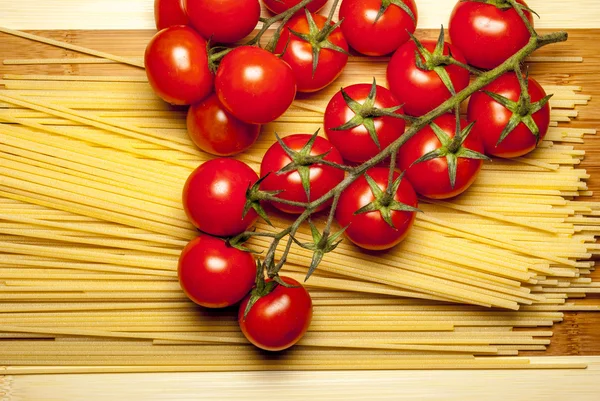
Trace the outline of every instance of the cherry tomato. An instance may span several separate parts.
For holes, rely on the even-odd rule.
[[[158,32],[148,44],[145,53],[145,68],[148,80],[155,93],[168,103],[179,105],[185,105],[199,102],[212,92],[214,77],[208,66],[207,43],[202,37],[191,28],[186,26],[172,26]]]
[[[414,33],[418,16],[414,0],[401,0],[412,12],[415,19],[414,21],[407,12],[394,4],[390,4],[383,14],[377,19],[378,14],[382,5],[383,0],[342,0],[339,12],[339,18],[344,20],[341,26],[344,35],[350,46],[360,53],[370,56],[381,56],[391,53],[410,38],[407,32]]]
[[[417,45],[411,40],[400,47],[391,58],[387,68],[387,79],[389,87],[400,103],[404,103],[404,111],[410,116],[421,116],[432,110],[451,97],[451,93],[435,70],[423,70],[416,65]],[[469,83],[469,72],[465,69],[455,65],[449,65],[442,68],[446,71],[456,92],[465,88]],[[444,55],[451,53],[456,60],[467,63],[459,50],[446,43],[444,47]],[[422,45],[427,51],[434,52],[436,41],[423,40]],[[425,61],[422,56],[421,61]]]
[[[446,149],[436,135],[432,127],[428,125],[412,137],[398,150],[398,167],[406,172],[405,176],[411,183],[416,192],[429,198],[440,199],[453,197],[463,192],[474,182],[483,163],[483,159],[464,157],[465,152],[459,152],[461,148],[483,154],[484,150],[483,145],[479,137],[475,132],[471,132],[464,141],[463,145],[453,153],[457,155],[456,164],[456,171],[454,187],[452,187],[448,170],[448,160],[446,156],[442,155],[436,158],[412,164],[423,156],[441,148]],[[444,114],[432,121],[446,134],[446,138],[452,140],[456,135],[456,119],[454,115]],[[465,129],[468,125],[467,121],[460,119],[461,129]]]
[[[239,306],[238,320],[241,330],[247,339],[256,346],[262,349],[270,351],[279,351],[291,347],[305,334],[312,320],[312,301],[309,293],[302,285],[292,278],[280,276],[284,282],[295,287],[289,288],[278,285],[268,294],[260,298],[251,308],[244,319],[244,312],[251,296],[247,296]]]
[[[262,0],[267,9],[276,14],[280,14],[293,7],[303,0]],[[327,0],[312,0],[306,7],[309,11],[315,13],[321,9],[327,2]],[[298,13],[302,13],[304,12],[301,8]]]
[[[251,33],[256,26],[260,16],[260,5],[258,0],[183,0],[185,5],[186,10],[192,25],[200,34],[212,42],[225,43],[232,43],[242,39]]]
[[[183,7],[183,0],[154,0],[154,14],[156,26],[158,30],[161,30],[168,27],[176,25],[189,25],[189,19]]]
[[[320,48],[317,67],[313,75],[313,44],[293,34],[290,30],[298,33],[307,35],[311,34],[306,14],[295,15],[286,25],[275,48],[275,53],[279,54],[283,53],[282,57],[291,67],[294,72],[298,91],[303,92],[313,92],[321,89],[333,82],[341,73],[348,61],[348,55],[339,51],[324,47]],[[315,41],[316,46],[332,44],[347,52],[348,46],[340,28],[336,28],[322,42]],[[324,27],[327,18],[313,13],[312,17],[319,31]],[[317,36],[315,31],[313,35]]]
[[[216,74],[215,85],[216,94],[224,107],[233,115],[244,122],[256,124],[264,124],[275,120],[287,110],[293,101],[296,93],[296,84],[294,74],[290,66],[268,51],[254,46],[240,46],[231,51],[222,59]]]
[[[194,302],[202,306],[212,308],[221,308],[236,304],[250,292],[254,284],[256,275],[256,267],[252,255],[248,252],[242,251],[230,246],[223,240],[207,235],[200,235],[189,242],[183,250],[180,256],[178,266],[178,276],[180,285],[188,297]]]
[[[320,164],[304,165],[287,173],[277,174],[278,171],[293,161],[277,141],[268,149],[263,158],[260,173],[261,177],[269,175],[261,184],[261,189],[267,191],[283,190],[277,197],[282,199],[299,202],[309,202],[302,181],[299,169],[304,169],[308,171],[310,191],[310,200],[316,200],[325,194],[344,179],[344,171],[331,166]],[[327,139],[317,136],[314,143],[307,155],[316,156],[329,152],[323,159],[327,161],[342,164],[342,158],[339,152]],[[281,139],[292,151],[299,152],[306,146],[312,136],[307,134],[294,134]],[[298,214],[303,212],[304,208],[276,202],[272,205],[284,212]],[[326,209],[332,202],[326,202],[317,209],[317,211]]]
[[[257,139],[260,132],[260,125],[250,124],[245,123],[237,119],[223,108],[215,94],[213,94],[201,102],[193,105],[189,108],[187,116],[187,126],[188,134],[194,143],[202,150],[208,153],[219,156],[231,156],[241,152],[249,148]]]
[[[376,201],[376,195],[363,175],[349,185],[341,194],[335,216],[340,226],[347,227],[345,234],[354,244],[369,250],[382,250],[391,248],[401,242],[408,234],[416,215],[416,211],[407,211],[389,210],[393,227],[386,222],[383,216],[384,210],[376,210],[355,214],[362,208]],[[415,208],[417,207],[417,197],[413,188],[409,181],[405,178],[400,181],[399,186],[393,197],[393,201]],[[366,174],[374,181],[381,191],[385,192],[388,185],[388,177],[389,169],[384,167],[376,167],[368,170]],[[398,180],[399,174],[395,171],[394,180]]]
[[[515,9],[501,9],[492,4],[474,1],[458,1],[454,8],[450,17],[449,28],[449,34],[453,45],[461,51],[468,63],[478,68],[489,69],[496,67],[513,55],[521,48],[526,45],[530,38],[530,33]],[[523,10],[529,21],[533,26],[533,20],[530,12]],[[519,4],[527,5],[523,0],[517,0]]]
[[[519,157],[532,151],[537,146],[536,137],[522,121],[498,144],[502,132],[513,114],[512,112],[485,93],[480,91],[473,94],[469,101],[467,116],[469,122],[475,121],[474,129],[482,139],[486,154],[506,158]],[[521,91],[517,76],[513,73],[507,73],[497,79],[483,89],[498,94],[514,102],[518,101]],[[547,102],[539,111],[533,113],[532,117],[539,130],[539,139],[542,140],[546,135],[550,121],[550,107]],[[547,95],[538,82],[533,79],[528,78],[528,91],[533,104]]]
[[[218,236],[234,236],[244,231],[253,224],[257,217],[256,213],[252,208],[247,212],[246,216],[242,218],[243,211],[246,200],[246,190],[258,180],[256,173],[244,163],[235,159],[219,158],[204,163],[191,173],[186,182],[183,191],[183,207],[192,224],[202,231],[206,233]]]
[[[341,130],[334,130],[350,121],[357,114],[346,104],[341,91],[333,96],[327,106],[324,118],[324,127],[327,137],[338,150],[345,160],[353,162],[363,162],[373,157],[403,134],[405,127],[405,121],[401,119],[387,116],[379,117],[366,117],[372,120],[380,146],[374,141],[364,123],[353,128]],[[401,104],[388,89],[376,85],[376,95],[374,99],[374,107],[380,109],[398,106]],[[372,84],[355,84],[343,89],[347,95],[360,104],[364,104],[367,99],[372,88]],[[403,108],[394,111],[398,114],[403,114]]]

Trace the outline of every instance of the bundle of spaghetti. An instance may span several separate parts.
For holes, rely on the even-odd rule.
[[[387,252],[367,253],[344,241],[329,255],[306,283],[314,302],[314,319],[306,336],[291,350],[281,355],[264,354],[248,344],[237,328],[236,310],[208,311],[189,302],[177,284],[177,260],[182,247],[197,234],[181,208],[181,189],[191,170],[212,157],[198,150],[186,135],[184,109],[165,105],[155,97],[141,72],[125,76],[91,76],[3,75],[0,95],[0,363],[7,374],[48,373],[253,370],[274,369],[526,368],[583,367],[579,365],[529,364],[526,359],[505,359],[522,351],[543,351],[550,342],[551,326],[561,321],[566,310],[597,310],[597,305],[583,306],[569,301],[599,288],[589,277],[598,248],[600,202],[575,200],[591,194],[585,182],[590,176],[578,166],[585,153],[572,146],[596,131],[557,124],[577,117],[576,107],[590,100],[579,87],[545,85],[553,97],[552,127],[536,152],[516,160],[486,163],[479,179],[467,193],[449,201],[420,201],[420,212],[410,236],[399,246]],[[262,156],[278,134],[311,133],[321,127],[327,101],[340,86],[377,79],[383,85],[386,64],[369,62],[369,76],[364,75],[365,59],[353,56],[336,85],[297,101],[280,119],[263,127],[258,143],[237,157],[258,171]],[[283,274],[303,281],[312,253],[293,244]],[[258,221],[257,230],[273,232],[290,224],[291,217],[269,210],[274,227]],[[263,237],[253,237],[247,244],[260,251],[270,244]],[[302,242],[310,241],[310,231],[303,225],[295,237]],[[320,225],[326,216],[318,215],[313,221]]]

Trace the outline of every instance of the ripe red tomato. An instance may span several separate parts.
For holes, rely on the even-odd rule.
[[[238,320],[241,330],[248,340],[257,347],[270,351],[279,351],[291,347],[305,334],[312,320],[312,301],[309,293],[302,285],[292,278],[280,276],[284,282],[295,287],[289,288],[278,285],[268,294],[257,300],[244,319],[244,313],[251,296],[247,296],[239,306]]]
[[[189,25],[189,19],[183,7],[183,0],[154,0],[154,14],[157,30],[161,30],[170,26],[179,25]]]
[[[465,157],[474,154],[469,151],[477,152],[481,156],[485,150],[477,133],[472,132],[467,136],[462,145],[448,156],[456,155],[456,171],[454,188],[451,184],[449,173],[449,164],[447,156],[441,155],[435,158],[413,164],[416,160],[433,151],[440,149],[446,150],[450,147],[441,143],[433,129],[429,124],[412,137],[398,150],[398,167],[405,172],[405,176],[411,183],[416,192],[429,198],[442,199],[453,197],[463,192],[474,182],[483,163],[483,159]],[[446,138],[451,141],[456,135],[456,116],[449,114],[444,114],[432,121],[446,134]],[[460,119],[461,130],[465,129],[468,125],[467,121]]]
[[[335,216],[339,224],[343,227],[347,227],[345,234],[354,244],[369,250],[382,250],[391,248],[401,242],[407,235],[413,224],[416,214],[415,210],[407,211],[392,210],[393,206],[388,208],[394,228],[390,226],[384,219],[383,214],[386,210],[376,210],[355,214],[362,208],[375,202],[377,197],[366,178],[362,176],[347,187],[341,194]],[[411,183],[406,179],[402,179],[393,197],[393,201],[413,208],[417,208],[417,197]],[[388,184],[388,177],[389,169],[384,167],[376,167],[366,171],[381,191],[385,192]],[[400,175],[395,171],[394,180],[398,179]]]
[[[387,68],[387,79],[389,87],[400,103],[404,103],[404,111],[410,116],[421,116],[432,110],[451,97],[451,93],[435,70],[423,70],[416,65],[417,45],[411,40],[400,47],[391,58]],[[465,88],[469,83],[469,72],[465,69],[455,65],[449,65],[442,68],[446,71],[456,92]],[[443,55],[451,54],[457,61],[467,63],[460,51],[446,42]],[[434,52],[436,41],[423,40],[422,44],[427,51]]]
[[[183,250],[180,256],[178,266],[178,276],[180,285],[188,297],[194,302],[202,306],[212,308],[221,308],[236,304],[250,292],[254,284],[256,273],[256,268],[253,257],[249,252],[245,252],[230,246],[223,240],[207,235],[200,235],[189,242]]]
[[[262,0],[267,9],[268,9],[275,14],[280,14],[293,7],[303,0]],[[306,7],[309,11],[315,13],[321,9],[327,2],[327,0],[312,0]],[[305,12],[301,9],[299,13]]]
[[[212,92],[214,77],[208,66],[207,43],[198,33],[188,26],[172,26],[158,32],[148,44],[145,53],[145,68],[148,80],[155,93],[168,103],[179,105],[186,105],[199,102]]]
[[[186,182],[183,191],[183,207],[190,221],[201,231],[218,236],[234,236],[244,231],[253,224],[257,217],[255,210],[251,208],[243,219],[242,216],[246,199],[246,190],[258,180],[257,174],[243,162],[234,159],[224,158],[218,158],[204,163],[191,173]]]
[[[290,66],[273,54],[263,49],[253,46],[240,46],[228,53],[221,61],[215,79],[215,89],[221,103],[229,112],[244,122],[256,124],[264,124],[275,120],[287,110],[293,101],[296,93],[296,84],[294,74]]]
[[[201,102],[193,105],[189,108],[187,116],[187,126],[188,134],[194,143],[202,150],[208,153],[219,156],[231,156],[241,152],[249,148],[256,140],[260,132],[260,125],[250,124],[242,122],[226,111],[219,101],[216,95],[213,94]]]
[[[450,17],[449,28],[449,34],[453,45],[461,51],[468,63],[478,68],[489,69],[496,67],[513,55],[521,48],[526,45],[530,38],[530,33],[514,8],[504,10],[493,5],[482,2],[470,1],[458,1],[454,8]],[[529,21],[533,26],[533,20],[530,12],[523,10]],[[520,4],[527,5],[523,0],[517,0]]]
[[[260,174],[262,178],[269,173],[271,174],[261,183],[261,189],[267,191],[283,190],[277,197],[287,200],[299,202],[309,202],[301,178],[300,169],[306,169],[309,178],[310,192],[310,200],[316,200],[325,194],[344,179],[344,171],[331,166],[321,164],[301,165],[297,169],[281,174],[276,173],[293,161],[277,141],[267,151],[262,159]],[[311,150],[306,149],[306,155],[317,156],[329,152],[323,159],[331,162],[342,164],[342,157],[336,148],[326,139],[322,137],[316,137]],[[313,135],[303,134],[294,134],[281,139],[292,151],[301,152]],[[305,210],[298,206],[287,205],[282,203],[273,202],[273,206],[285,212],[297,214],[301,213]],[[331,201],[320,206],[317,211],[323,210],[330,205]]]
[[[344,20],[341,26],[344,35],[351,47],[360,53],[370,56],[381,56],[391,53],[410,38],[407,32],[414,33],[418,17],[417,8],[413,0],[400,0],[413,12],[414,22],[409,14],[398,6],[387,1],[389,5],[383,14],[377,19],[378,14],[382,6],[383,0],[342,0],[339,12],[339,18]]]
[[[212,42],[223,43],[232,43],[242,39],[251,33],[256,26],[260,16],[260,4],[258,0],[183,0],[185,5],[186,10],[192,25],[200,34]]]
[[[403,134],[405,127],[405,121],[401,119],[387,116],[379,117],[365,117],[366,120],[370,120],[374,126],[379,143],[379,148],[372,138],[365,124],[371,124],[367,121],[353,128],[341,130],[334,129],[347,123],[357,115],[346,103],[340,90],[332,97],[327,106],[324,117],[324,127],[327,137],[338,150],[345,160],[353,162],[363,162],[373,157]],[[400,106],[400,102],[396,98],[388,89],[376,85],[376,93],[373,106],[378,109]],[[367,101],[372,88],[372,84],[355,84],[344,88],[345,93],[358,103],[363,104]],[[401,115],[404,109],[400,108],[394,112]]]
[[[276,54],[283,53],[282,57],[291,67],[295,75],[298,92],[312,92],[322,89],[334,81],[341,73],[348,61],[348,55],[342,52],[321,46],[334,45],[347,52],[348,46],[340,28],[334,29],[329,36],[320,42],[316,39],[314,45],[290,32],[290,30],[305,35],[317,36],[319,31],[325,26],[327,18],[317,14],[311,14],[318,29],[316,32],[310,32],[310,27],[305,13],[294,16],[285,26],[275,49]],[[313,48],[320,48],[317,67],[313,74]]]
[[[522,121],[498,144],[497,143],[501,136],[502,132],[514,113],[494,100],[486,93],[480,91],[473,94],[469,101],[467,116],[469,122],[475,121],[474,130],[482,139],[486,154],[506,158],[519,157],[532,151],[537,145],[536,137]],[[521,91],[517,76],[513,72],[502,75],[483,89],[502,96],[514,102],[518,101]],[[539,141],[545,137],[550,123],[550,107],[547,102],[539,111],[533,113],[532,118],[539,130]],[[532,103],[538,102],[546,96],[544,89],[534,79],[528,78],[528,90]]]

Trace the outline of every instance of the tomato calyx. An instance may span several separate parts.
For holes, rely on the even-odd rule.
[[[221,59],[234,49],[229,47],[221,46],[211,46],[211,41],[210,38],[207,42],[208,65],[213,74],[215,74],[218,68],[219,63]]]
[[[516,102],[496,93],[485,90],[482,91],[513,113],[502,132],[495,146],[498,146],[521,122],[525,125],[536,139],[536,145],[539,141],[540,137],[540,130],[533,118],[533,114],[539,111],[546,105],[553,94],[548,95],[536,102],[532,103],[528,88],[528,72],[524,78],[519,68],[514,69],[518,79],[521,90],[519,98]]]
[[[329,233],[330,225],[328,225],[322,234],[318,229],[309,219],[309,224],[311,231],[313,242],[301,243],[293,236],[292,237],[293,241],[302,248],[309,250],[313,252],[311,263],[304,281],[308,280],[322,260],[325,254],[335,250],[337,247],[344,239],[339,239],[347,228],[345,227],[338,231],[332,234]]]
[[[307,42],[311,45],[313,58],[312,59],[312,76],[314,77],[319,61],[319,56],[322,49],[328,49],[348,55],[350,55],[346,50],[334,44],[328,39],[330,34],[342,24],[342,20],[332,24],[329,19],[327,21],[325,25],[322,29],[319,29],[312,15],[308,9],[305,9],[306,17],[309,28],[309,33],[301,33],[289,28],[288,29],[291,34]],[[286,49],[282,52],[285,53]]]
[[[373,24],[376,24],[383,15],[390,5],[395,5],[401,9],[407,14],[408,14],[414,24],[416,25],[416,18],[414,14],[410,8],[401,0],[382,0],[380,8],[374,20]]]
[[[430,53],[414,35],[409,32],[409,35],[417,48],[415,52],[415,63],[418,68],[425,71],[434,71],[439,77],[451,94],[455,95],[456,91],[449,75],[444,67],[454,64],[463,68],[477,75],[482,74],[479,70],[460,62],[453,57],[450,51],[448,55],[444,55],[444,50],[446,46],[443,25],[440,30],[434,51]]]
[[[355,212],[354,214],[360,214],[379,211],[383,220],[392,228],[396,228],[393,223],[391,213],[393,211],[422,212],[421,210],[412,206],[400,202],[394,199],[396,193],[397,193],[404,175],[403,171],[394,182],[388,185],[384,192],[373,179],[366,172],[364,175],[371,191],[375,198],[375,200],[364,206]]]
[[[535,15],[539,18],[539,15],[533,10],[529,7],[525,5],[519,3],[515,1],[507,0],[461,0],[464,1],[469,1],[482,3],[492,5],[499,9],[504,10],[508,10],[513,8],[527,11]]]
[[[300,177],[303,188],[309,201],[310,201],[310,168],[312,165],[319,164],[332,166],[338,168],[344,168],[336,163],[325,160],[325,157],[329,154],[331,150],[325,152],[317,155],[311,155],[312,149],[320,130],[319,128],[311,137],[303,147],[298,152],[292,149],[275,133],[276,139],[281,147],[291,160],[291,162],[286,165],[274,174],[279,175],[289,173],[293,171],[297,171]]]
[[[257,265],[256,286],[252,289],[249,301],[244,311],[244,320],[250,311],[254,304],[262,297],[267,295],[272,292],[279,283],[275,279],[267,282],[264,277],[264,264],[257,260]]]
[[[452,138],[441,128],[433,122],[429,124],[442,146],[425,154],[413,162],[411,166],[419,163],[438,158],[445,157],[448,165],[448,172],[451,188],[455,189],[458,162],[458,158],[478,159],[485,160],[490,160],[490,158],[483,154],[467,148],[463,146],[465,141],[472,130],[475,122],[471,122],[467,127],[461,130],[460,119],[458,109],[456,109],[456,125],[454,138]]]
[[[356,127],[362,125],[366,128],[371,138],[378,148],[382,149],[376,131],[374,119],[380,117],[385,117],[400,118],[411,122],[412,118],[395,112],[403,106],[401,105],[385,108],[376,108],[375,103],[377,87],[375,78],[373,78],[373,82],[369,93],[366,100],[361,104],[349,96],[343,88],[341,88],[341,93],[346,104],[355,114],[351,119],[341,126],[331,128],[331,130],[338,131],[348,130]]]
[[[259,178],[253,185],[249,186],[246,192],[246,200],[242,215],[242,219],[248,213],[250,209],[254,209],[259,216],[267,223],[272,226],[273,226],[260,202],[265,200],[269,200],[274,197],[283,191],[265,191],[260,189],[260,184],[267,178],[268,174],[263,177]]]

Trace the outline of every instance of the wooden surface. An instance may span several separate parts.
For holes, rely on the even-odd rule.
[[[47,1],[31,0],[0,0],[0,26],[16,29],[154,29],[153,10],[153,0],[96,0],[90,1],[56,0]],[[535,21],[538,28],[600,28],[600,3],[596,0],[579,0],[575,2],[560,0],[527,0],[528,5],[539,13],[541,18]],[[419,18],[418,27],[424,29],[439,28],[440,24],[447,25],[449,16],[456,0],[417,0]]]
[[[121,400],[133,401],[174,400],[263,400],[268,399],[292,401],[317,400],[335,401],[364,400],[375,401],[379,400],[510,401],[572,400],[583,401],[596,401],[600,392],[600,357],[571,357],[572,361],[588,363],[587,370],[474,371],[389,371],[351,372],[260,372],[234,373],[202,373],[116,374],[18,376],[0,382],[0,401],[3,388],[7,392],[4,399],[12,401],[78,401],[84,399],[88,401]],[[535,362],[539,361],[556,362],[565,358],[534,358]]]
[[[217,399],[258,399],[263,397],[258,393],[265,389],[283,389],[287,400],[302,399],[437,399],[442,393],[447,400],[509,399],[514,400],[563,399],[596,400],[600,389],[600,357],[573,359],[591,364],[589,370],[563,371],[495,371],[393,372],[261,373],[88,375],[82,376],[32,376],[0,379],[0,400],[77,400],[83,398],[82,389],[86,390],[85,399],[118,399],[137,400],[164,399],[167,394],[173,399]],[[579,108],[580,118],[571,124],[584,127],[600,127],[600,84],[597,80],[600,62],[600,31],[570,30],[570,42],[542,50],[536,55],[584,56],[584,63],[532,64],[531,71],[543,83],[553,83],[582,85],[584,93],[592,95],[593,99],[588,106]],[[555,334],[546,355],[600,355],[600,313],[566,313],[564,322],[553,327]],[[123,31],[36,31],[38,34],[125,56],[140,56],[153,31],[149,30]],[[133,67],[110,65],[0,66],[0,73],[41,74],[144,74],[141,70]],[[0,34],[0,59],[47,57],[72,57],[74,53]],[[589,187],[596,192],[595,200],[600,200],[600,137],[587,137],[585,145],[579,146],[588,152],[584,165],[592,175]],[[3,20],[8,1],[0,0],[0,25],[8,25]],[[600,305],[599,296],[592,296],[577,303]],[[600,275],[597,271],[593,276],[600,281]]]

